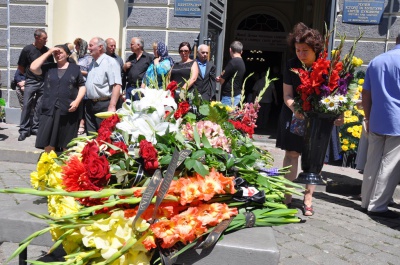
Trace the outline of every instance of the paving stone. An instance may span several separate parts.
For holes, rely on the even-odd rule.
[[[371,247],[367,245],[361,243],[355,242],[350,242],[346,244],[345,243],[345,248],[346,247],[352,250],[367,254],[376,253],[380,252],[379,250],[373,247]]]
[[[395,256],[391,254],[383,252],[378,252],[380,253],[374,253],[372,256],[374,259],[378,261],[378,265],[380,261],[382,265],[383,262],[386,262],[385,264],[399,264],[400,260],[398,256]]]
[[[293,257],[289,258],[283,258],[280,262],[279,264],[284,265],[309,265],[318,264],[313,262],[308,259],[306,259],[301,256],[294,255]]]
[[[309,260],[315,262],[316,264],[323,265],[348,265],[349,263],[348,261],[329,253],[324,253],[318,255],[312,256],[308,258]]]
[[[339,245],[332,243],[322,243],[324,244],[320,244],[319,247],[323,252],[329,254],[329,253],[335,255],[339,257],[345,257],[350,254],[354,252],[354,251]]]
[[[312,242],[311,242],[308,244],[306,244],[302,242],[297,241],[294,241],[284,244],[284,247],[295,252],[296,253],[306,257],[312,256],[321,253],[321,250],[313,246]]]

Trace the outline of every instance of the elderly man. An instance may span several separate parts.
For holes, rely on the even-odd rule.
[[[143,77],[147,69],[153,60],[154,56],[144,51],[144,40],[139,37],[133,37],[131,40],[131,50],[133,53],[128,58],[126,62],[123,66],[123,70],[127,78],[126,99],[131,99],[132,95],[131,93],[133,89],[140,88],[141,86]]]
[[[122,81],[121,80],[121,74],[120,67],[115,59],[105,54],[106,50],[106,43],[101,37],[95,37],[90,40],[88,48],[93,59],[92,63],[90,64],[86,83],[87,92],[86,111],[85,115],[86,121],[86,131],[97,131],[102,120],[94,115],[97,113],[106,111],[115,112],[120,105],[119,99]]]
[[[246,70],[244,62],[241,56],[243,49],[242,43],[238,41],[233,41],[230,46],[230,53],[231,59],[226,66],[224,72],[215,80],[221,84],[221,103],[230,106],[234,106],[238,105],[241,99],[241,93],[242,85],[244,77]],[[231,101],[232,95],[232,90],[233,92],[234,102]]]
[[[106,54],[114,58],[118,63],[120,65],[121,69],[122,70],[124,63],[122,58],[115,53],[116,49],[116,41],[112,38],[108,38],[105,40],[106,44]]]
[[[206,44],[202,44],[198,46],[197,56],[196,61],[197,59],[197,64],[199,68],[199,74],[197,79],[194,84],[194,86],[198,91],[204,100],[211,101],[215,97],[216,87],[216,72],[215,74],[216,68],[212,62],[208,61],[209,52],[209,46],[205,45]]]
[[[34,33],[34,43],[25,46],[21,52],[18,62],[18,69],[20,73],[25,75],[25,82],[20,83],[25,85],[24,91],[23,106],[21,116],[18,141],[22,141],[32,134],[36,135],[38,129],[39,119],[39,113],[41,106],[41,98],[43,94],[43,76],[35,76],[29,69],[32,62],[48,51],[48,49],[45,45],[47,42],[47,33],[42,29],[37,29]],[[49,63],[54,61],[53,56],[49,56],[46,61]],[[31,121],[31,112],[34,108],[33,118]]]
[[[400,218],[400,213],[389,210],[388,207],[396,187],[400,180],[400,111],[400,87],[398,82],[400,65],[400,33],[396,40],[396,46],[391,50],[374,58],[368,66],[363,87],[362,96],[362,103],[365,113],[365,126],[368,133],[368,145],[367,159],[364,171],[362,189],[362,202],[361,206],[364,210],[368,210],[368,215],[389,218]]]

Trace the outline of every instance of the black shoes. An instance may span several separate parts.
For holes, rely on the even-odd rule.
[[[368,213],[366,213],[370,216],[373,216],[385,218],[395,219],[400,218],[400,214],[396,212],[389,210],[388,210],[384,212],[374,212],[368,211]]]
[[[30,136],[28,134],[24,133],[20,133],[19,138],[18,136],[18,141],[23,141],[27,138],[26,137]]]
[[[38,130],[31,130],[31,135],[37,135]]]

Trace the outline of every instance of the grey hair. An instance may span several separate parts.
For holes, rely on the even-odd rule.
[[[35,39],[37,37],[39,37],[43,34],[47,35],[46,31],[42,29],[37,29],[34,31],[34,35]]]
[[[141,37],[134,37],[135,40],[136,38],[136,43],[139,44],[142,50],[144,49],[144,39]]]
[[[100,45],[102,45],[102,52],[106,52],[106,45],[107,47],[106,43],[103,38],[99,37],[94,37],[97,39],[97,43],[98,47]]]
[[[231,49],[233,53],[241,53],[243,49],[243,44],[239,41],[235,41],[231,43],[230,48]]]
[[[198,46],[198,51],[202,49],[203,48],[207,48],[208,51],[208,45],[204,44],[202,44]]]

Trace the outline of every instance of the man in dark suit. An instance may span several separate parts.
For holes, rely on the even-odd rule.
[[[204,100],[210,101],[215,99],[216,89],[216,79],[215,81],[216,76],[215,71],[216,73],[216,68],[214,64],[208,60],[209,51],[209,47],[204,44],[199,45],[197,54],[198,54],[197,58],[196,58],[199,69],[199,74],[197,79],[194,85]]]

